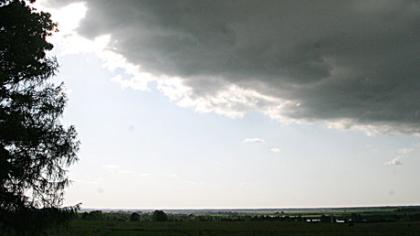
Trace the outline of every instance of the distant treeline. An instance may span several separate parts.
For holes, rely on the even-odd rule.
[[[348,224],[361,223],[394,222],[401,221],[420,221],[420,208],[398,208],[391,211],[379,211],[336,213],[325,213],[327,212],[317,213],[312,212],[305,214],[304,212],[301,214],[289,214],[282,212],[277,212],[269,214],[251,214],[232,212],[220,212],[216,213],[212,212],[207,214],[191,214],[165,213],[164,211],[158,210],[151,212],[131,212],[125,211],[109,212],[105,212],[97,210],[88,212],[79,213],[78,218],[85,220],[99,220],[122,221],[141,221],[145,222],[156,221],[269,221],[292,222],[323,223],[350,223]]]

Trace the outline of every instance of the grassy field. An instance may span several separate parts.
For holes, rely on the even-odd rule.
[[[123,222],[99,221],[73,220],[65,230],[56,233],[53,235],[68,235],[87,236],[91,235],[100,236],[134,236],[138,235],[145,236],[240,236],[267,236],[271,235],[304,236],[326,236],[330,235],[351,236],[359,236],[363,235],[376,236],[420,236],[420,222],[369,223],[361,223],[350,226],[346,224],[313,223],[295,222],[196,222],[192,221],[176,222]]]

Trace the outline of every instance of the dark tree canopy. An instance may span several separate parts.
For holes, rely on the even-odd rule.
[[[73,126],[64,127],[60,120],[66,102],[66,98],[63,90],[63,84],[54,83],[49,79],[56,74],[58,64],[55,58],[46,55],[54,47],[46,40],[56,29],[56,25],[52,22],[48,13],[40,12],[33,8],[29,2],[22,0],[0,0],[0,224],[6,224],[15,213],[22,210],[59,207],[62,203],[64,189],[68,183],[66,168],[77,160],[76,154],[79,144],[76,138],[76,132]]]
[[[152,215],[152,219],[155,221],[166,221],[168,220],[168,216],[167,215],[164,211],[160,210],[155,210]]]
[[[130,215],[129,219],[130,221],[135,222],[140,220],[140,215],[138,213],[134,212]]]

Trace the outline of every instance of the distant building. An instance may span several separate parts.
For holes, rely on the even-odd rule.
[[[309,223],[317,223],[321,222],[321,219],[317,218],[310,218],[306,219],[306,222]]]

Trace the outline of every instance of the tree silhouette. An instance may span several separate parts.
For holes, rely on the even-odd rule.
[[[167,215],[164,211],[160,210],[155,210],[152,215],[152,217],[153,221],[157,221],[161,222],[162,221],[166,221],[168,220],[168,216]]]
[[[131,214],[129,218],[130,221],[135,222],[139,221],[140,219],[140,215],[137,213],[135,212]]]
[[[68,183],[66,168],[77,160],[76,154],[79,144],[76,138],[76,132],[73,126],[67,128],[62,125],[60,120],[66,101],[63,85],[52,82],[50,78],[55,75],[58,65],[55,58],[48,57],[46,53],[52,49],[53,45],[47,42],[47,37],[57,30],[48,13],[40,12],[33,8],[29,2],[22,0],[0,0],[0,225],[20,228],[16,218],[23,212],[43,208],[55,208],[61,206],[63,198],[63,191]]]

